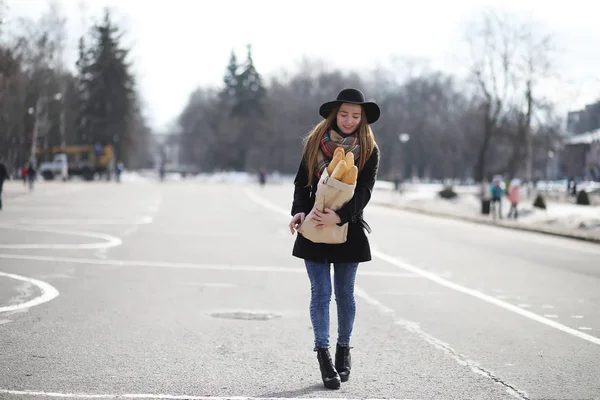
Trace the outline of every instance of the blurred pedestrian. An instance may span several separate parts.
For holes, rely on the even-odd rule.
[[[492,183],[490,188],[491,202],[491,209],[493,218],[496,219],[496,216],[502,220],[502,198],[504,194],[504,183],[502,177],[497,175],[493,178]]]
[[[27,172],[29,165],[27,162],[22,168],[21,171],[21,178],[23,182],[23,185],[26,186],[27,184]]]
[[[511,217],[516,220],[518,217],[518,205],[520,201],[520,192],[521,182],[518,178],[511,179],[508,189],[508,197],[511,204],[511,207],[507,216],[510,220]]]
[[[29,163],[27,169],[26,173],[30,191],[33,190],[36,177],[36,171],[32,163]]]
[[[263,168],[261,168],[258,175],[259,181],[260,186],[263,187],[266,183],[266,170]]]
[[[4,159],[0,157],[0,210],[2,210],[2,198],[3,186],[4,182],[9,176],[8,171],[4,162]]]
[[[159,166],[159,178],[162,183],[165,179],[166,170],[165,163],[163,162],[161,162]]]
[[[116,182],[119,183],[120,183],[121,179],[121,175],[124,170],[124,165],[122,162],[118,162],[115,169],[115,174]]]
[[[356,309],[354,291],[355,278],[359,263],[371,260],[370,246],[364,230],[371,231],[363,217],[363,210],[369,202],[376,178],[379,162],[379,150],[369,124],[376,122],[380,115],[380,108],[374,102],[365,102],[363,94],[355,89],[345,89],[339,93],[336,100],[322,104],[319,111],[324,120],[319,123],[305,139],[303,155],[294,183],[295,187],[291,213],[293,217],[289,225],[292,235],[299,229],[308,213],[313,213],[317,222],[324,228],[348,224],[347,240],[340,244],[313,243],[298,232],[292,252],[293,256],[303,259],[311,285],[310,315],[314,337],[314,350],[317,354],[323,383],[326,388],[339,390],[341,383],[349,379],[351,367],[350,342],[354,324]],[[336,211],[328,209],[318,210],[314,208],[316,187],[321,175],[331,160],[337,146],[354,155],[359,172],[353,198]],[[329,332],[330,322],[329,310],[332,291],[330,269],[332,262],[334,266],[334,286],[337,309],[337,341],[334,364],[330,354]]]

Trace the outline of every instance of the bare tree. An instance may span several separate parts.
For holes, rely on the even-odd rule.
[[[552,41],[549,35],[538,37],[534,24],[530,21],[523,21],[513,15],[501,14],[490,11],[482,13],[469,27],[467,40],[471,53],[471,76],[475,84],[476,94],[480,100],[482,114],[480,147],[475,166],[475,180],[480,181],[486,178],[490,171],[488,158],[492,145],[499,136],[509,135],[511,153],[503,167],[511,176],[517,173],[526,159],[531,159],[531,124],[536,105],[541,98],[536,96],[536,90],[541,80],[547,75],[551,68],[550,54],[552,49]],[[511,129],[509,120],[516,121]],[[532,178],[529,170],[527,178]]]
[[[470,48],[472,62],[471,67],[471,76],[475,83],[476,92],[480,99],[482,136],[475,166],[475,180],[481,181],[485,179],[487,171],[487,158],[493,137],[497,132],[498,126],[504,112],[512,94],[514,78],[514,66],[519,40],[519,34],[509,27],[506,22],[494,12],[485,12],[469,28],[467,40]]]
[[[507,172],[513,176],[519,171],[524,161],[526,170],[525,175],[527,180],[532,181],[533,155],[532,121],[535,114],[541,110],[544,99],[536,93],[540,83],[553,69],[552,59],[553,45],[551,35],[545,35],[538,38],[532,24],[528,24],[524,29],[524,34],[522,38],[522,51],[520,56],[518,68],[521,84],[522,97],[521,104],[517,104],[521,110],[517,131],[513,143],[513,154],[507,167]],[[538,118],[538,124],[547,122]]]

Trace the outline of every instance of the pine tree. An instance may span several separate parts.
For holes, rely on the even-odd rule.
[[[230,57],[230,60],[226,70],[226,73],[223,80],[225,85],[221,93],[221,99],[230,105],[232,100],[235,96],[237,92],[239,78],[238,73],[238,66],[236,55],[232,49]]]
[[[266,92],[260,75],[255,68],[252,57],[251,45],[247,45],[247,59],[242,71],[238,76],[235,96],[236,100],[232,109],[232,114],[235,116],[245,117],[256,116],[262,116],[264,112],[263,106],[263,102]]]
[[[130,67],[127,61],[128,50],[120,45],[121,34],[118,28],[112,23],[109,11],[106,10],[103,22],[94,26],[92,30],[94,43],[85,56],[80,57],[81,61],[80,81],[84,88],[84,106],[82,112],[81,119],[84,123],[86,133],[92,143],[104,145],[113,144],[118,155],[125,158],[130,145],[133,141],[131,137],[131,124],[133,116],[135,95],[134,88],[134,80],[129,71]]]

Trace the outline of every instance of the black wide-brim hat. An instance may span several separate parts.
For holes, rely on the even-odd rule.
[[[363,93],[356,89],[343,89],[338,95],[336,100],[327,102],[321,105],[319,112],[323,118],[327,118],[335,107],[344,103],[355,104],[362,106],[368,123],[371,124],[377,121],[380,116],[380,108],[375,102],[366,102]]]

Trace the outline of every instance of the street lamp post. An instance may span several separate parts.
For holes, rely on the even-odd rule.
[[[410,135],[407,133],[401,133],[398,135],[398,139],[401,144],[401,157],[402,161],[401,165],[403,165],[402,167],[402,171],[401,171],[404,178],[405,172],[404,174],[404,169],[406,165],[406,159],[405,155],[406,153],[405,149],[405,145],[410,139]]]
[[[400,181],[404,179],[404,168],[403,163],[406,164],[405,155],[405,148],[404,144],[410,140],[410,136],[407,132],[398,134],[398,138],[401,147],[400,152],[401,153],[400,160],[401,158],[400,167],[400,176],[396,175],[394,179],[394,186],[396,191],[399,191]]]
[[[63,101],[63,94],[61,92],[54,94],[54,99],[58,102],[59,102],[60,109],[59,126],[59,133],[61,145],[63,148],[66,146],[65,127],[65,109]]]
[[[551,174],[550,170],[551,170],[554,157],[555,157],[555,153],[553,150],[549,150],[547,154],[546,169],[546,181],[550,180]]]
[[[35,106],[28,108],[28,114],[32,116],[34,119],[32,135],[32,141],[30,149],[30,156],[29,161],[33,168],[35,168],[37,163],[36,155],[37,145],[37,141],[39,129],[39,121],[40,113],[39,111],[41,103],[39,97]]]

